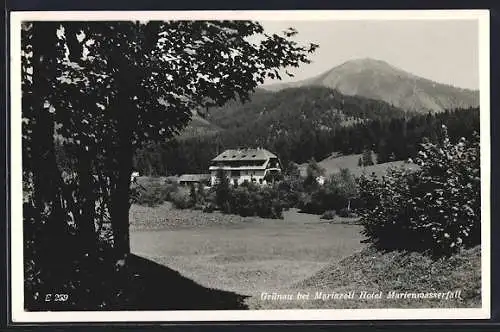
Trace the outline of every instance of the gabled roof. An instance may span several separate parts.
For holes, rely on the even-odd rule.
[[[276,158],[277,156],[270,152],[264,149],[238,149],[240,150],[229,149],[215,157],[212,161],[235,161],[242,160],[240,161],[257,160],[266,160],[270,158]]]
[[[211,176],[210,174],[182,174],[178,179],[179,182],[197,182],[202,181],[209,180]]]

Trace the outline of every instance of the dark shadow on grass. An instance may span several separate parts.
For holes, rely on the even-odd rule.
[[[248,309],[244,301],[248,296],[241,295],[231,292],[207,288],[183,276],[176,271],[147,259],[134,255],[129,255],[125,264],[121,267],[116,267],[115,261],[111,256],[104,259],[89,259],[81,264],[78,274],[66,274],[74,269],[69,268],[67,264],[57,264],[52,273],[48,275],[47,282],[40,286],[35,296],[29,290],[25,288],[25,307],[27,311],[118,311],[125,310],[130,311],[141,310],[145,311],[176,310],[239,310]],[[64,294],[68,295],[68,301],[46,301],[47,294]],[[70,287],[66,285],[77,283],[79,287]]]
[[[119,310],[230,310],[247,309],[244,300],[248,297],[231,292],[207,288],[183,276],[178,272],[167,267],[135,255],[131,255],[128,260],[127,274],[130,275],[132,282],[127,290],[136,296],[122,305],[117,305],[112,309]]]

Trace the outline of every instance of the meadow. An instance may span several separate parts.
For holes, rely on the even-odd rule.
[[[364,239],[355,219],[336,217],[331,221],[321,220],[318,215],[305,214],[293,209],[284,212],[284,219],[267,219],[188,210],[177,210],[168,202],[156,207],[133,205],[130,212],[131,226],[131,247],[133,253],[174,270],[204,287],[223,290],[246,296],[245,304],[249,309],[332,308],[477,307],[481,304],[480,247],[465,251],[448,259],[433,260],[420,254],[400,252],[384,253],[377,251],[360,242]],[[391,291],[410,292],[444,292],[460,290],[460,298],[447,300],[429,299],[385,299],[386,294]],[[384,293],[384,299],[326,300],[312,300],[317,291],[325,293],[357,292],[356,297],[363,291]],[[310,294],[311,300],[295,299],[270,300],[262,298],[262,294],[295,294],[299,292]]]
[[[338,217],[331,222],[326,222],[315,215],[303,214],[293,209],[284,213],[284,219],[268,219],[211,213],[191,210],[176,210],[167,202],[155,208],[134,205],[131,209],[131,247],[133,253],[169,267],[205,287],[232,291],[243,295],[260,296],[261,292],[277,292],[282,291],[311,276],[326,265],[359,251],[365,246],[361,242],[360,226],[351,224],[353,220]]]
[[[362,175],[371,175],[373,172],[376,176],[380,177],[386,174],[387,170],[391,168],[398,168],[403,167],[410,170],[415,170],[419,168],[418,165],[401,160],[376,164],[368,166],[358,166],[359,159],[362,157],[362,154],[358,154],[342,155],[334,152],[332,155],[318,162],[319,167],[324,168],[325,176],[329,176],[336,173],[339,173],[341,169],[348,169],[353,176],[358,177]],[[298,166],[302,176],[306,176],[307,163],[304,163]]]

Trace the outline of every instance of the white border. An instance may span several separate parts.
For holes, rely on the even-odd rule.
[[[11,249],[12,321],[18,323],[63,322],[119,322],[176,321],[180,322],[213,321],[247,321],[258,320],[267,321],[278,320],[282,321],[297,320],[384,320],[409,319],[490,319],[490,140],[489,67],[489,10],[441,10],[353,11],[326,11],[143,11],[137,12],[123,11],[35,12],[11,12],[10,37],[11,57],[11,166]],[[24,289],[23,266],[22,183],[21,137],[21,90],[20,25],[22,20],[35,21],[47,20],[62,21],[81,20],[85,21],[110,20],[130,20],[133,16],[134,20],[208,20],[212,19],[288,20],[306,21],[315,20],[477,20],[479,24],[480,98],[481,170],[482,258],[482,308],[472,309],[370,309],[278,310],[206,311],[143,311],[73,312],[25,312],[23,308]]]

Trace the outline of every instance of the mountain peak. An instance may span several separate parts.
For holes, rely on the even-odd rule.
[[[343,64],[359,64],[357,65],[366,64],[384,64],[390,66],[390,64],[383,60],[376,59],[368,57],[363,57],[365,58],[358,58],[349,60],[344,62]]]
[[[344,71],[359,72],[369,70],[373,71],[377,71],[381,73],[392,73],[409,77],[415,76],[405,71],[394,66],[383,60],[376,59],[367,57],[368,58],[361,58],[349,60],[336,67],[333,68],[325,73],[323,74],[330,73],[336,71]]]
[[[352,96],[356,95],[372,99],[381,100],[407,111],[428,112],[440,112],[446,109],[475,107],[479,105],[479,95],[477,91],[466,90],[443,84],[419,77],[396,67],[383,60],[366,57],[347,61],[315,77],[297,82],[264,86],[267,90],[275,91],[291,87],[322,86],[337,90],[343,94]]]

